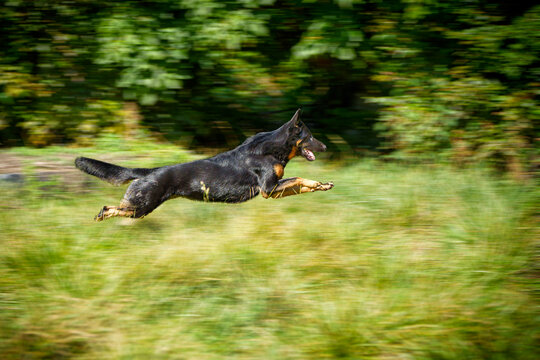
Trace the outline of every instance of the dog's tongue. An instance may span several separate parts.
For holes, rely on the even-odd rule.
[[[313,152],[305,148],[304,147],[303,151],[305,158],[310,161],[314,161],[315,160],[315,156]]]

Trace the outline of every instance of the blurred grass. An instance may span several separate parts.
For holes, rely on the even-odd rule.
[[[443,166],[405,166],[367,161],[345,166],[321,162],[310,164],[295,159],[286,169],[286,175],[336,182],[332,191],[272,200],[257,199],[241,205],[207,204],[178,199],[167,202],[145,219],[129,223],[119,218],[96,224],[91,220],[103,205],[117,204],[125,188],[114,188],[104,183],[91,192],[56,193],[33,181],[22,187],[3,185],[0,209],[0,351],[3,359],[315,359],[343,358],[358,359],[536,359],[539,321],[536,311],[538,283],[533,260],[537,234],[534,213],[540,195],[534,184],[517,184],[476,169],[458,170]],[[149,145],[142,149],[114,149],[135,166],[156,165],[188,160],[193,155],[173,147]],[[105,154],[106,150],[100,147],[92,149],[13,150],[29,158]]]

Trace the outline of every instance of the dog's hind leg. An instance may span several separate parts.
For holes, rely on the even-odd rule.
[[[95,216],[94,221],[101,221],[113,217],[117,217],[117,216],[133,218],[136,217],[136,213],[135,209],[128,207],[104,206],[99,213]]]
[[[94,219],[97,221],[101,221],[113,217],[117,217],[142,218],[150,213],[162,203],[170,197],[164,194],[165,190],[158,182],[155,178],[146,179],[144,178],[133,181],[128,188],[119,206],[107,206],[103,207],[99,214]]]

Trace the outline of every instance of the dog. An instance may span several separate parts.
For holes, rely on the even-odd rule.
[[[314,138],[308,127],[300,119],[301,109],[298,109],[292,119],[274,131],[258,133],[247,139],[240,145],[234,149],[206,159],[156,168],[127,168],[84,157],[78,157],[75,161],[76,167],[82,171],[115,185],[125,184],[133,181],[129,186],[119,206],[104,206],[94,220],[99,221],[113,217],[143,218],[167,200],[180,197],[201,201],[233,203],[241,203],[256,197],[259,193],[265,198],[278,198],[315,191],[326,191],[335,187],[332,182],[323,183],[298,177],[287,178],[283,179],[284,168],[291,159],[297,156],[302,156],[309,161],[315,161],[314,152],[324,152],[327,148],[322,142]]]

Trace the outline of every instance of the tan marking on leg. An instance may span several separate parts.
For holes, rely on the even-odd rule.
[[[317,181],[307,179],[299,178],[287,178],[289,179],[284,179],[279,182],[270,193],[266,193],[261,191],[263,197],[266,198],[270,197],[275,198],[279,198],[309,192],[330,190],[334,186],[331,182],[324,184]]]
[[[107,206],[105,210],[104,208],[94,219],[94,220],[99,222],[112,217],[122,216],[123,217],[133,217],[135,214],[135,210],[127,208],[123,208],[112,206]]]
[[[267,193],[262,190],[263,189],[260,189],[262,196],[265,198],[271,197],[273,195],[280,184],[278,182],[274,187],[270,192],[271,193]]]

